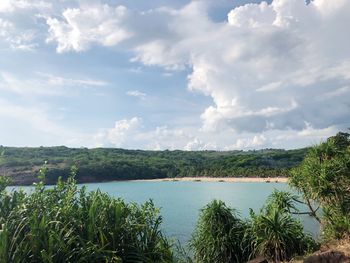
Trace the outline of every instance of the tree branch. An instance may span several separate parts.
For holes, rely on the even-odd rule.
[[[316,209],[313,208],[309,199],[306,199],[307,204],[306,202],[306,204],[310,210],[311,212],[310,211],[310,216],[312,216],[320,223],[321,223],[321,219],[316,215],[318,214],[316,214],[318,210],[321,207],[319,207]]]

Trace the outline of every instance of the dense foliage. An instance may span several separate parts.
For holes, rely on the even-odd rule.
[[[191,247],[194,252],[196,262],[216,262],[221,263],[246,262],[247,260],[261,255],[274,262],[279,262],[288,260],[297,255],[303,255],[317,248],[317,244],[310,235],[304,233],[302,224],[292,216],[292,211],[296,206],[290,201],[292,197],[289,193],[275,191],[269,198],[267,203],[260,213],[256,215],[252,210],[249,220],[244,220],[240,219],[235,211],[228,207],[223,202],[214,200],[202,210],[190,243]]]
[[[293,169],[291,173],[290,184],[300,192],[308,205],[312,213],[323,225],[324,233],[325,238],[350,238],[350,134],[346,133],[338,133],[337,135],[330,138],[325,142],[311,148],[304,160],[299,167]],[[318,208],[315,207],[315,203],[320,205],[322,212],[321,214],[317,213]]]
[[[11,177],[14,184],[31,184],[35,179],[36,174],[45,161],[50,169],[46,177],[47,183],[56,183],[58,176],[67,177],[71,165],[76,165],[78,169],[76,178],[77,182],[88,182],[135,179],[167,178],[193,176],[207,176],[220,177],[233,176],[237,177],[254,176],[264,177],[285,176],[290,168],[298,165],[303,159],[306,153],[306,149],[292,150],[274,150],[268,149],[256,151],[229,151],[225,152],[207,151],[149,151],[97,148],[99,149],[88,149],[84,148],[76,149],[61,147],[17,148],[0,146],[0,174]]]
[[[31,193],[20,191],[6,192],[5,187],[7,183],[6,178],[0,177],[0,262],[156,262],[193,262],[185,250],[182,256],[177,248],[174,256],[174,248],[163,235],[160,229],[161,219],[159,212],[150,201],[140,206],[126,203],[120,199],[115,199],[99,191],[86,193],[85,188],[78,188],[73,177],[77,171],[74,166],[67,182],[58,181],[56,185],[50,188],[44,187],[43,180],[47,170],[42,168],[39,176],[40,182],[36,184]],[[292,211],[296,211],[294,201],[296,197],[288,193],[275,191],[270,196],[267,203],[258,214],[251,212],[251,218],[241,220],[235,210],[226,206],[224,202],[214,200],[201,210],[201,213],[190,243],[195,262],[216,262],[220,263],[243,262],[260,255],[276,262],[287,260],[296,255],[304,254],[316,248],[316,244],[309,235],[304,234],[302,224],[292,216]]]
[[[293,212],[297,211],[294,199],[295,197],[288,192],[278,191],[275,190],[270,196],[263,209],[256,215],[252,210],[249,227],[246,232],[246,243],[250,244],[251,255],[262,255],[274,262],[278,262],[290,260],[294,256],[299,255],[303,255],[316,249],[317,248],[317,244],[309,234],[305,234],[302,224],[293,216]]]
[[[246,227],[246,224],[239,218],[234,210],[226,206],[224,202],[220,201],[214,200],[201,210],[201,213],[197,225],[190,242],[190,247],[193,249],[196,262],[209,263],[214,262],[218,263],[241,262],[245,262],[249,256],[243,248],[242,243]]]
[[[78,189],[72,177],[66,182],[59,181],[53,188],[45,188],[43,183],[38,183],[32,193],[28,194],[22,191],[5,192],[6,183],[2,177],[0,181],[0,263],[21,262],[157,262],[173,262],[173,256],[170,245],[160,230],[162,219],[151,201],[139,206],[133,203],[129,204],[120,199],[115,199],[99,191],[86,193],[85,188]]]

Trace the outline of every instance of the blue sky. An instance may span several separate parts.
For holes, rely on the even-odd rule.
[[[349,127],[350,103],[350,38],[348,31],[350,4],[347,0],[328,1],[314,0],[307,4],[302,0],[247,1],[210,0],[184,1],[154,1],[118,0],[56,1],[2,0],[0,4],[0,144],[11,146],[40,146],[65,145],[73,147],[117,147],[139,149],[225,150],[271,148],[296,148],[310,145]]]

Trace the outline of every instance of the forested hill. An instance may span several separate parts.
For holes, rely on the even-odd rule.
[[[29,184],[35,181],[39,170],[46,161],[48,169],[46,179],[47,183],[54,183],[59,176],[66,177],[74,164],[78,169],[76,178],[78,182],[95,182],[117,180],[146,179],[158,178],[196,176],[231,177],[238,177],[257,176],[262,177],[285,176],[288,169],[299,164],[307,153],[307,148],[295,150],[284,150],[268,149],[256,151],[226,151],[222,152],[214,151],[154,151],[132,150],[109,148],[101,148],[91,149],[83,148],[51,147],[25,148],[4,147],[0,145],[0,175],[10,176],[13,184]]]

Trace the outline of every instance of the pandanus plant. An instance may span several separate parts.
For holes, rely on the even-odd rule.
[[[238,216],[236,211],[226,206],[225,202],[214,200],[201,210],[201,213],[198,220],[197,225],[190,241],[190,246],[194,252],[194,258],[196,262],[210,263],[211,262],[223,263],[240,262],[244,262],[249,257],[242,248],[242,242],[246,226],[246,225]]]
[[[0,263],[21,262],[121,262],[173,262],[173,256],[170,243],[160,230],[162,221],[159,211],[151,200],[140,206],[133,203],[126,203],[121,199],[116,199],[100,191],[88,192],[84,187],[78,188],[73,177],[76,170],[73,170],[72,175],[66,182],[59,181],[55,186],[49,188],[44,186],[43,182],[37,183],[30,193],[15,190],[9,193],[5,191],[6,182],[0,178]],[[45,170],[41,171],[41,179],[44,179]]]

